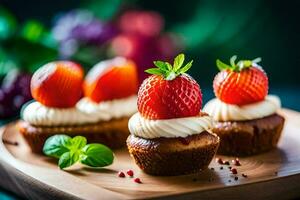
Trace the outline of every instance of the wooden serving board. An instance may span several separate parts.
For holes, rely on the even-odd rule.
[[[0,185],[27,198],[34,199],[193,199],[206,198],[213,199],[242,198],[251,199],[255,198],[274,199],[288,199],[300,196],[300,113],[288,109],[284,109],[280,112],[286,117],[286,122],[282,137],[279,143],[278,148],[266,153],[259,155],[250,157],[240,158],[242,166],[236,167],[238,171],[238,180],[234,179],[227,166],[223,164],[223,169],[220,169],[221,165],[214,161],[210,164],[209,169],[205,170],[200,173],[186,176],[168,177],[160,177],[147,175],[140,171],[128,154],[126,149],[115,151],[116,158],[113,165],[102,169],[94,169],[78,166],[67,171],[59,170],[56,164],[57,161],[43,156],[31,153],[28,147],[18,132],[14,123],[7,125],[0,130],[0,137],[8,141],[18,142],[18,145],[4,144],[0,139]],[[131,177],[121,178],[117,177],[117,171],[125,171],[128,169],[133,169],[135,173],[135,177],[139,177],[143,183],[139,184],[135,183]],[[234,159],[231,157],[219,156],[225,160],[229,160]],[[242,173],[248,175],[248,178],[242,177]]]

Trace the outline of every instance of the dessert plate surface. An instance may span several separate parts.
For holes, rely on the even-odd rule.
[[[18,145],[4,143],[0,139],[0,184],[1,186],[29,199],[191,199],[208,198],[212,199],[241,198],[251,199],[256,198],[275,199],[290,199],[299,196],[300,186],[300,113],[287,109],[283,109],[279,112],[286,118],[286,123],[279,143],[278,148],[266,153],[254,156],[240,158],[241,166],[232,166],[238,170],[237,181],[230,172],[227,165],[220,165],[213,160],[208,169],[197,174],[173,177],[160,177],[147,175],[140,171],[128,154],[127,149],[119,150],[115,152],[116,157],[114,164],[106,168],[98,169],[84,168],[78,166],[66,171],[59,170],[57,166],[56,161],[49,158],[31,153],[28,146],[18,132],[14,123],[9,124],[1,128],[0,132],[0,136],[4,141],[17,142]],[[143,183],[139,184],[135,183],[131,177],[119,178],[117,175],[118,171],[126,172],[129,168],[135,172],[135,177],[139,177]],[[216,156],[231,161],[235,157]],[[246,177],[241,174],[248,175]]]

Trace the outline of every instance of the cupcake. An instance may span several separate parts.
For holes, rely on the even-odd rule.
[[[184,59],[184,55],[181,54],[175,58],[173,66],[167,62],[157,61],[153,63],[158,67],[146,70],[151,76],[144,80],[138,92],[138,112],[130,118],[128,126],[131,133],[127,140],[127,144],[130,154],[133,158],[138,166],[146,173],[153,175],[167,176],[188,174],[198,172],[208,166],[216,152],[219,144],[219,136],[209,131],[212,127],[212,117],[201,111],[202,101],[202,96],[200,88],[198,84],[192,77],[185,73],[192,65],[192,61],[183,66]]]
[[[129,134],[128,125],[129,118],[137,111],[136,100],[136,93],[138,88],[136,67],[134,63],[124,58],[114,58],[114,59],[101,62],[93,67],[88,73],[84,80],[84,74],[81,66],[73,62],[67,61],[59,61],[49,63],[43,66],[34,73],[31,82],[31,88],[32,96],[36,101],[28,103],[22,110],[21,116],[22,120],[18,124],[19,130],[33,151],[38,153],[42,152],[42,148],[45,141],[50,136],[63,133],[70,136],[82,135],[86,137],[89,143],[95,142],[104,144],[112,148],[119,148],[126,145],[126,140]]]
[[[239,155],[243,156],[261,153],[276,147],[283,128],[285,119],[276,112],[281,106],[280,99],[276,96],[272,95],[268,95],[268,78],[262,67],[257,64],[261,59],[259,58],[252,61],[248,60],[242,60],[235,64],[236,56],[233,56],[230,61],[230,65],[225,64],[217,59],[217,65],[220,71],[216,76],[213,83],[214,92],[217,98],[210,100],[205,106],[203,110],[212,116],[216,122],[212,130],[215,133],[220,137],[221,141],[218,153],[228,155]]]

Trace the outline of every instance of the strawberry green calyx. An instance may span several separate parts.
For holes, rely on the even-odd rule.
[[[179,54],[179,55],[175,57],[173,65],[170,64],[170,63],[162,61],[155,61],[153,62],[154,64],[157,68],[151,68],[144,71],[148,73],[150,74],[161,75],[167,80],[173,80],[178,76],[185,73],[186,72],[191,68],[193,61],[194,60],[192,60],[185,65],[183,65],[185,59],[185,55],[183,54]]]
[[[220,71],[225,70],[229,70],[237,72],[241,72],[243,70],[251,67],[257,65],[257,63],[261,62],[261,58],[260,57],[253,60],[240,60],[240,61],[236,63],[237,56],[235,55],[230,58],[230,65],[224,63],[218,59],[216,60],[216,64],[218,68]]]

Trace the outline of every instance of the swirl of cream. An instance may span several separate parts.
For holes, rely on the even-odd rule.
[[[203,111],[209,114],[214,120],[219,121],[236,121],[251,120],[265,117],[274,114],[281,107],[281,103],[279,98],[276,96],[272,95],[268,95],[263,101],[258,102],[241,106],[231,104],[227,104],[223,102],[216,98],[211,100],[204,106]]]
[[[134,114],[137,110],[136,99],[138,98],[134,95],[129,97],[121,99],[117,99],[98,103],[94,103],[86,98],[81,99],[74,108],[53,108],[47,107],[38,102],[31,103],[25,107],[22,116],[23,120],[28,122],[33,125],[40,126],[49,126],[72,125],[77,125],[95,123],[102,121],[106,121],[123,117],[128,117]]]
[[[92,117],[88,114],[87,113],[81,112],[74,107],[75,108],[53,108],[47,107],[38,102],[32,102],[24,108],[22,115],[23,120],[30,123],[30,124],[38,126],[50,126],[71,125],[75,125],[80,124],[97,122],[97,119]]]
[[[190,135],[198,134],[211,128],[213,122],[211,117],[207,115],[205,116],[197,116],[193,117],[179,118],[160,120],[150,120],[143,118],[139,113],[135,113],[130,119],[128,125],[130,133],[136,136],[148,139],[155,138],[163,137],[167,138],[186,137]]]
[[[86,113],[99,121],[108,121],[112,119],[115,119],[123,117],[128,117],[133,115],[137,110],[137,98],[136,94],[126,98],[110,100],[111,101],[105,101],[98,103],[92,101],[87,98],[84,98],[80,100],[77,104],[77,109],[82,112]]]

